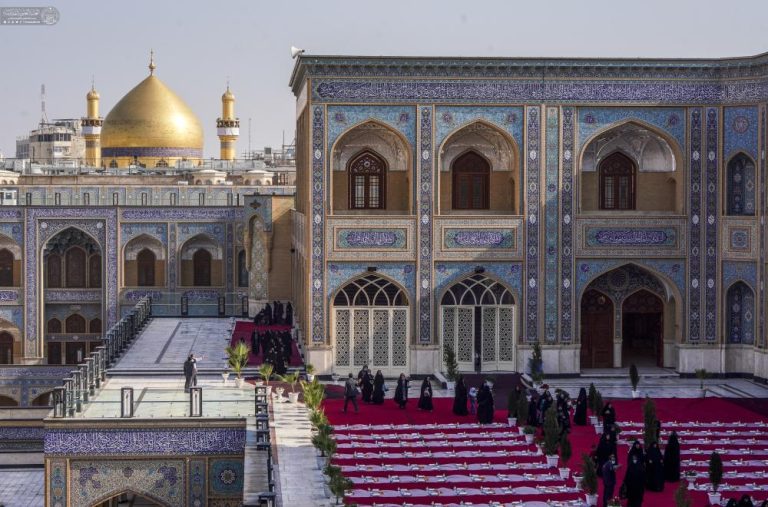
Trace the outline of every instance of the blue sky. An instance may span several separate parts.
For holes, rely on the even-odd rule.
[[[191,106],[205,127],[205,157],[219,156],[214,120],[220,113],[220,98],[229,77],[242,127],[238,153],[248,147],[247,120],[252,118],[252,148],[280,145],[283,131],[288,142],[294,135],[294,100],[287,85],[293,64],[288,51],[292,44],[306,49],[308,54],[414,55],[440,56],[705,57],[744,56],[768,51],[768,0],[698,1],[676,0],[632,2],[595,0],[567,1],[553,0],[517,1],[345,0],[274,2],[237,0],[219,1],[81,1],[1,2],[0,6],[55,5],[61,14],[55,26],[0,26],[0,119],[0,150],[9,158],[15,154],[15,138],[36,126],[40,116],[40,84],[46,83],[48,117],[81,117],[85,111],[85,97],[93,77],[102,98],[102,116],[147,74],[149,48],[155,48],[157,75]]]

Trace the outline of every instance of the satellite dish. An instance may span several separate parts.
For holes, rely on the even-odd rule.
[[[298,56],[304,53],[305,51],[306,50],[302,49],[292,46],[291,49],[291,55],[292,59],[294,59]]]

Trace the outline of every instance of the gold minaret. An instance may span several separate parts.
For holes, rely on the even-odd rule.
[[[84,136],[86,145],[85,154],[85,162],[86,166],[97,167],[101,166],[101,131],[104,119],[99,116],[99,101],[100,97],[93,85],[87,96],[87,116],[81,119],[82,132]]]
[[[220,140],[220,159],[232,161],[236,158],[235,142],[239,136],[239,119],[234,116],[234,106],[235,98],[228,86],[222,97],[222,117],[217,119],[217,134]]]

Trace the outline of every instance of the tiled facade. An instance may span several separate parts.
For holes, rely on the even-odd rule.
[[[442,368],[440,348],[444,340],[440,298],[448,287],[477,272],[503,282],[514,296],[516,366],[523,370],[531,342],[544,344],[546,370],[553,373],[575,373],[584,367],[580,358],[582,297],[587,288],[599,289],[601,275],[626,273],[637,283],[647,278],[649,293],[663,286],[663,342],[660,346],[658,364],[689,373],[700,366],[715,372],[768,377],[768,357],[763,347],[765,254],[765,104],[768,99],[768,55],[732,61],[548,60],[300,56],[290,82],[297,97],[297,117],[307,120],[307,139],[298,139],[298,147],[306,146],[308,164],[297,168],[297,185],[308,185],[311,202],[296,207],[313,210],[307,221],[295,220],[294,238],[304,238],[296,248],[306,251],[311,307],[303,307],[299,296],[297,314],[310,346],[310,360],[324,372],[343,370],[334,363],[335,325],[333,296],[347,283],[372,272],[403,285],[409,295],[409,372],[426,374]],[[408,169],[412,188],[396,189],[411,196],[412,214],[344,212],[328,191],[336,174],[346,170],[332,155],[348,134],[368,122],[387,127],[406,141],[414,157]],[[491,169],[519,173],[519,185],[511,190],[521,204],[507,210],[465,214],[445,208],[441,180],[450,170],[443,160],[458,132],[477,125],[479,129],[467,135],[458,149],[480,149],[485,130],[511,141],[510,166]],[[633,211],[603,211],[589,208],[587,176],[584,159],[586,151],[608,145],[627,127],[640,133],[626,145],[643,158],[647,138],[663,147],[666,164],[650,162],[637,172],[638,199],[646,200]],[[729,348],[732,321],[727,292],[737,282],[745,283],[755,310],[738,310],[758,339],[754,348]],[[619,299],[613,328],[614,366],[622,366],[622,306],[631,293]],[[727,169],[737,155],[754,165],[739,173]],[[747,212],[734,215],[725,206],[734,195]],[[415,288],[402,275],[407,268],[415,274]],[[350,329],[352,338],[365,329]]]

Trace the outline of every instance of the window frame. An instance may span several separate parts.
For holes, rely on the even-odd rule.
[[[633,211],[637,209],[636,205],[637,195],[637,166],[632,159],[620,151],[615,151],[600,161],[598,168],[598,177],[599,209],[602,211]],[[620,207],[622,194],[621,189],[621,178],[629,176],[629,183],[627,207]],[[628,174],[618,171],[616,165],[609,167],[613,161],[619,158],[628,163],[621,168],[623,172],[626,168],[630,168]],[[612,187],[611,196],[612,204],[610,207],[606,201],[606,187],[609,181]]]
[[[351,159],[347,166],[349,201],[348,206],[350,210],[382,210],[386,209],[386,193],[387,165],[385,160],[370,150],[365,150]],[[371,181],[374,177],[378,177],[378,202],[375,206],[371,204],[372,198],[372,190],[374,186]],[[367,158],[375,162],[378,167],[373,170],[368,170],[363,159]],[[362,205],[358,205],[359,188],[363,191],[362,201]],[[357,178],[362,178],[362,185],[356,185]]]

